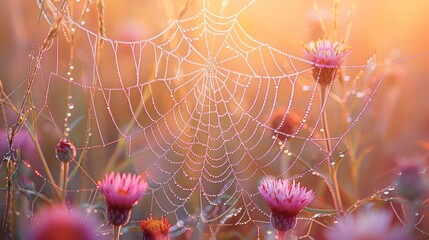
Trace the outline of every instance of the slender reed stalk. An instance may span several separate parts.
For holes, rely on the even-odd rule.
[[[69,168],[69,164],[68,162],[65,162],[61,163],[61,168],[62,170],[60,174],[60,180],[62,192],[61,195],[61,200],[65,205],[65,198],[67,186],[68,172]]]
[[[332,154],[332,146],[330,140],[329,128],[328,123],[328,118],[327,116],[326,105],[323,109],[323,106],[327,104],[327,100],[325,99],[327,94],[327,87],[324,85],[320,85],[321,87],[321,99],[322,119],[323,133],[324,135],[326,147],[329,157],[328,165],[329,173],[331,177],[332,191],[334,205],[335,209],[341,213],[343,212],[343,208],[340,194],[337,176],[337,172],[333,169],[332,163],[334,163],[334,160]]]

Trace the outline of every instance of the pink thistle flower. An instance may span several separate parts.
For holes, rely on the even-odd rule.
[[[272,117],[270,121],[270,127],[275,130],[274,131],[275,136],[278,140],[283,141],[287,140],[289,136],[293,134],[297,125],[298,125],[300,121],[298,115],[294,112],[292,112],[286,113],[286,108],[282,107],[275,110]]]
[[[294,180],[292,184],[287,180],[264,178],[261,183],[261,184],[258,188],[259,192],[267,203],[272,212],[271,219],[271,223],[273,227],[281,231],[287,231],[295,227],[297,214],[315,198],[313,190],[307,191],[305,187],[300,188],[300,183],[296,184]]]
[[[304,58],[314,64],[313,75],[314,79],[321,85],[327,85],[331,83],[335,77],[335,74],[337,70],[344,62],[346,58],[351,52],[350,47],[346,46],[341,42],[330,39],[323,38],[325,39],[319,39],[316,41],[312,41],[306,44],[303,44],[304,50]]]
[[[385,210],[380,210],[370,209],[372,210],[359,212],[355,215],[346,215],[339,219],[333,230],[329,230],[325,232],[325,237],[329,240],[341,240],[345,239],[352,240],[360,240],[364,239],[379,240],[410,240],[414,239],[409,232],[403,230],[402,225],[396,224],[392,224],[393,214]]]
[[[143,235],[142,240],[168,240],[170,239],[168,235],[170,227],[170,225],[167,218],[163,217],[159,220],[150,217],[145,220],[140,221],[140,227],[142,231]]]
[[[34,219],[34,228],[28,231],[28,235],[30,240],[73,240],[77,239],[82,240],[96,240],[102,238],[96,236],[91,227],[94,227],[91,221],[87,221],[83,222],[80,216],[76,211],[66,212],[62,206],[58,206],[45,209],[36,215]]]
[[[56,147],[55,151],[56,157],[58,160],[64,163],[68,163],[75,159],[76,153],[76,149],[74,145],[70,140],[66,139],[61,139],[57,146]]]
[[[107,204],[107,218],[111,224],[117,226],[121,226],[125,224],[129,221],[131,214],[132,207],[137,204],[142,195],[146,190],[148,185],[146,181],[144,181],[140,175],[128,174],[123,173],[123,174],[111,172],[110,174],[106,174],[105,177],[102,181],[98,181],[98,186],[101,192],[104,196],[106,200]]]

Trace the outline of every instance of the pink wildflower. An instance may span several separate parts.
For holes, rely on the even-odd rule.
[[[106,200],[107,204],[107,217],[109,221],[112,225],[119,226],[126,224],[130,219],[132,207],[137,204],[138,201],[147,188],[147,182],[142,179],[140,175],[128,174],[123,173],[123,174],[111,172],[110,174],[106,174],[105,178],[101,181],[98,181],[98,186],[101,192],[104,196]]]
[[[74,211],[70,212],[66,212],[62,206],[55,207],[48,208],[36,215],[34,223],[34,228],[28,232],[29,238],[31,240],[55,240],[59,239],[66,240],[73,240],[77,239],[82,240],[92,240],[101,239],[101,237],[96,237],[96,236],[91,227],[91,222],[89,221],[83,222],[79,214]]]
[[[314,64],[313,75],[314,79],[321,85],[328,85],[335,78],[335,74],[337,70],[344,62],[346,58],[349,54],[351,50],[341,42],[330,39],[319,39],[316,41],[312,41],[304,45],[304,58]]]
[[[404,231],[402,225],[393,225],[392,222],[393,214],[385,210],[378,210],[370,209],[372,210],[359,212],[355,215],[347,215],[339,219],[333,230],[329,230],[324,234],[328,240],[341,240],[345,239],[352,240],[360,240],[364,239],[379,240],[408,240],[415,239],[406,231]]]
[[[262,180],[261,184],[258,188],[259,192],[267,203],[272,212],[271,221],[272,226],[281,231],[287,231],[295,227],[297,214],[315,198],[313,190],[307,191],[305,187],[300,188],[300,183],[296,184],[294,181],[291,185],[288,180],[274,179],[266,178]]]

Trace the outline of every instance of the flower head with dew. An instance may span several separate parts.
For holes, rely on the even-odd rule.
[[[140,175],[128,174],[123,173],[123,174],[111,172],[112,173],[107,174],[103,180],[98,182],[98,186],[101,192],[104,196],[106,200],[107,204],[107,217],[110,223],[115,226],[121,226],[125,224],[129,221],[131,214],[132,207],[137,204],[138,201],[146,190],[148,185],[146,181],[144,181]]]
[[[361,211],[354,215],[350,214],[342,217],[338,219],[338,223],[336,224],[334,229],[325,231],[325,237],[329,240],[342,240],[346,239],[351,240],[361,240],[365,239],[378,240],[410,240],[414,239],[409,232],[405,231],[401,225],[392,224],[393,214],[386,210],[381,210],[369,209],[367,210]]]
[[[347,56],[350,54],[351,50],[350,48],[339,41],[335,41],[331,39],[323,38],[325,39],[319,39],[316,41],[312,41],[306,44],[303,44],[304,50],[304,59],[305,59],[313,63],[314,67],[313,72],[313,77],[320,85],[324,86],[330,84],[334,79],[336,73],[338,69],[344,62]]]
[[[150,217],[145,220],[140,221],[140,227],[143,234],[142,240],[169,240],[169,233],[170,225],[167,218],[163,217],[160,219],[154,219]]]
[[[286,108],[282,107],[275,110],[270,121],[270,126],[274,131],[274,136],[277,140],[282,141],[286,141],[289,137],[289,136],[293,134],[297,125],[298,125],[300,121],[298,116],[295,112],[291,111],[288,112]]]
[[[95,226],[90,219],[83,220],[78,212],[79,211],[65,211],[63,206],[57,206],[44,209],[34,216],[34,228],[28,228],[28,239],[31,240],[73,240],[77,239],[82,240],[95,240],[102,239],[99,235],[98,238],[92,230]]]
[[[294,228],[296,225],[296,215],[316,197],[313,190],[307,191],[305,187],[300,187],[300,183],[291,182],[292,184],[287,180],[266,178],[262,180],[261,184],[258,188],[259,192],[267,203],[272,212],[271,218],[270,220],[273,227],[280,231],[287,231]]]

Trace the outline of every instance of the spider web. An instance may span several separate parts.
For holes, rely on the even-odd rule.
[[[264,175],[293,179],[317,179],[317,171],[324,168],[328,159],[342,157],[345,150],[341,141],[358,122],[383,79],[383,75],[374,76],[378,66],[374,54],[364,65],[345,67],[343,77],[346,90],[343,98],[331,92],[326,99],[319,100],[318,83],[311,78],[313,68],[310,62],[262,42],[249,35],[239,18],[255,1],[248,2],[232,15],[220,15],[203,1],[196,11],[189,16],[174,20],[160,33],[153,37],[137,41],[121,41],[102,36],[84,22],[65,16],[64,20],[71,31],[75,32],[76,58],[68,64],[64,64],[68,56],[62,49],[71,47],[60,35],[38,63],[41,79],[33,88],[34,99],[43,99],[35,104],[39,119],[44,115],[55,127],[59,136],[69,136],[81,150],[89,153],[88,161],[98,154],[114,160],[106,160],[106,165],[132,166],[147,177],[150,188],[141,203],[147,209],[145,214],[166,215],[178,223],[173,227],[177,236],[191,227],[208,236],[216,236],[222,227],[239,227],[255,230],[259,237],[269,238],[274,231],[270,228],[268,219],[270,212],[257,192],[257,184]],[[360,106],[347,117],[347,124],[333,130],[330,140],[333,144],[332,153],[325,150],[321,122],[323,110],[336,101],[358,101]],[[69,190],[70,198],[73,193],[88,192],[86,200],[89,209],[96,209],[96,191],[94,175],[101,175],[100,169],[79,166],[78,170],[91,184],[85,189]],[[270,123],[279,107],[286,109],[282,117],[283,123],[293,111],[299,113],[299,122],[293,134],[284,133]],[[314,225],[329,228],[323,215],[299,218],[301,228],[297,231],[300,238],[312,238]],[[43,190],[47,179],[35,169],[36,174],[45,180],[39,192]],[[76,132],[86,132],[87,140]],[[103,48],[96,47],[101,40]],[[366,82],[360,84],[362,77]],[[91,3],[87,7],[89,13]]]

